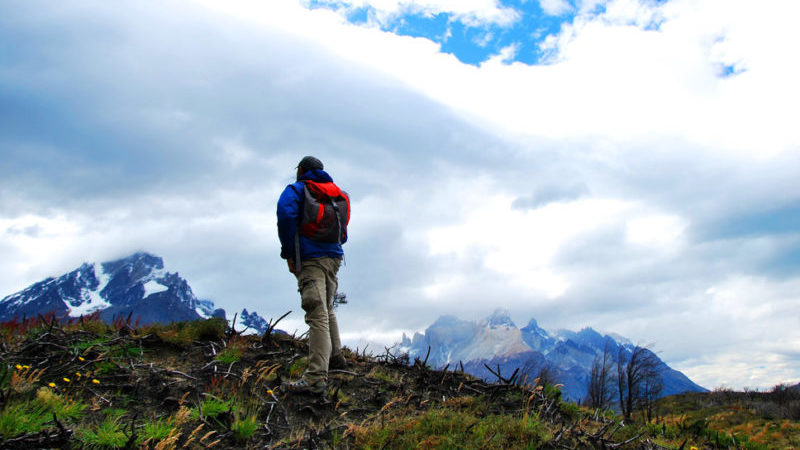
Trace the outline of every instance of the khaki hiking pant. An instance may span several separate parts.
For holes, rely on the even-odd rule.
[[[298,277],[298,289],[301,295],[301,304],[305,314],[305,321],[309,327],[309,351],[308,366],[304,377],[310,383],[321,381],[326,382],[330,357],[341,354],[341,344],[338,325],[333,306],[333,298],[338,286],[337,275],[341,263],[340,259],[325,257],[307,259],[301,262],[301,268]]]

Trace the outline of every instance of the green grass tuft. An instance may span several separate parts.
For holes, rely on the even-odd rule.
[[[254,414],[243,418],[234,420],[231,426],[231,430],[234,432],[234,436],[240,440],[246,440],[253,436],[258,427],[257,417]]]
[[[158,442],[167,438],[170,434],[174,427],[171,420],[163,418],[156,420],[148,421],[144,423],[138,433],[137,444],[142,445],[145,441]]]
[[[238,347],[233,346],[229,346],[222,351],[216,355],[215,359],[220,362],[224,364],[231,364],[240,360],[243,354],[243,349]]]
[[[38,404],[42,405],[48,413],[56,415],[60,420],[77,421],[83,416],[87,406],[84,402],[70,398],[66,398],[45,387],[41,387],[37,392],[37,396],[36,400]]]
[[[0,414],[0,434],[5,438],[10,438],[21,434],[38,432],[45,428],[45,424],[52,419],[52,414],[48,412],[46,407],[39,403],[23,403],[11,406],[7,406]]]
[[[76,435],[81,442],[89,448],[103,449],[110,448],[120,448],[126,445],[128,439],[122,430],[122,426],[119,422],[119,418],[113,415],[107,417],[102,423],[95,428],[82,429],[77,431]]]
[[[215,419],[222,414],[230,412],[232,403],[232,400],[225,401],[214,397],[208,396],[201,404],[199,409],[193,409],[191,418],[198,419],[201,415],[206,418]]]

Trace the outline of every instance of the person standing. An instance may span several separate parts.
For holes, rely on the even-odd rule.
[[[335,185],[320,160],[312,156],[305,156],[297,166],[296,182],[287,186],[282,193],[277,203],[277,221],[279,238],[281,243],[281,257],[287,261],[288,271],[296,276],[306,323],[309,327],[309,349],[308,366],[302,377],[298,381],[284,383],[283,387],[289,391],[306,391],[315,394],[323,394],[327,384],[328,369],[344,369],[347,363],[342,355],[338,324],[333,306],[334,295],[338,285],[338,273],[344,254],[342,246],[347,240],[347,227],[350,215],[349,196]]]

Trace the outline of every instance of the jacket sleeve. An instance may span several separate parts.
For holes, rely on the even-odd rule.
[[[295,183],[286,187],[280,197],[277,206],[277,219],[278,233],[281,244],[281,258],[286,259],[295,258],[295,236],[299,223],[299,219],[301,203],[301,199]]]

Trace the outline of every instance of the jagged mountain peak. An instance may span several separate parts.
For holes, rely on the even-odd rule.
[[[538,324],[537,320],[535,318],[531,318],[528,323],[523,329],[533,329],[531,330],[537,329],[541,329]]]
[[[249,312],[245,307],[240,314],[240,325],[251,333],[263,334],[268,329],[269,325],[266,319],[265,319],[256,312]]]
[[[521,331],[524,333],[539,336],[545,338],[549,338],[551,337],[549,333],[538,325],[537,319],[532,318],[525,327],[521,328]]]
[[[515,324],[511,318],[508,310],[500,308],[498,308],[488,317],[484,320],[483,324],[491,328],[502,327],[516,328]]]

